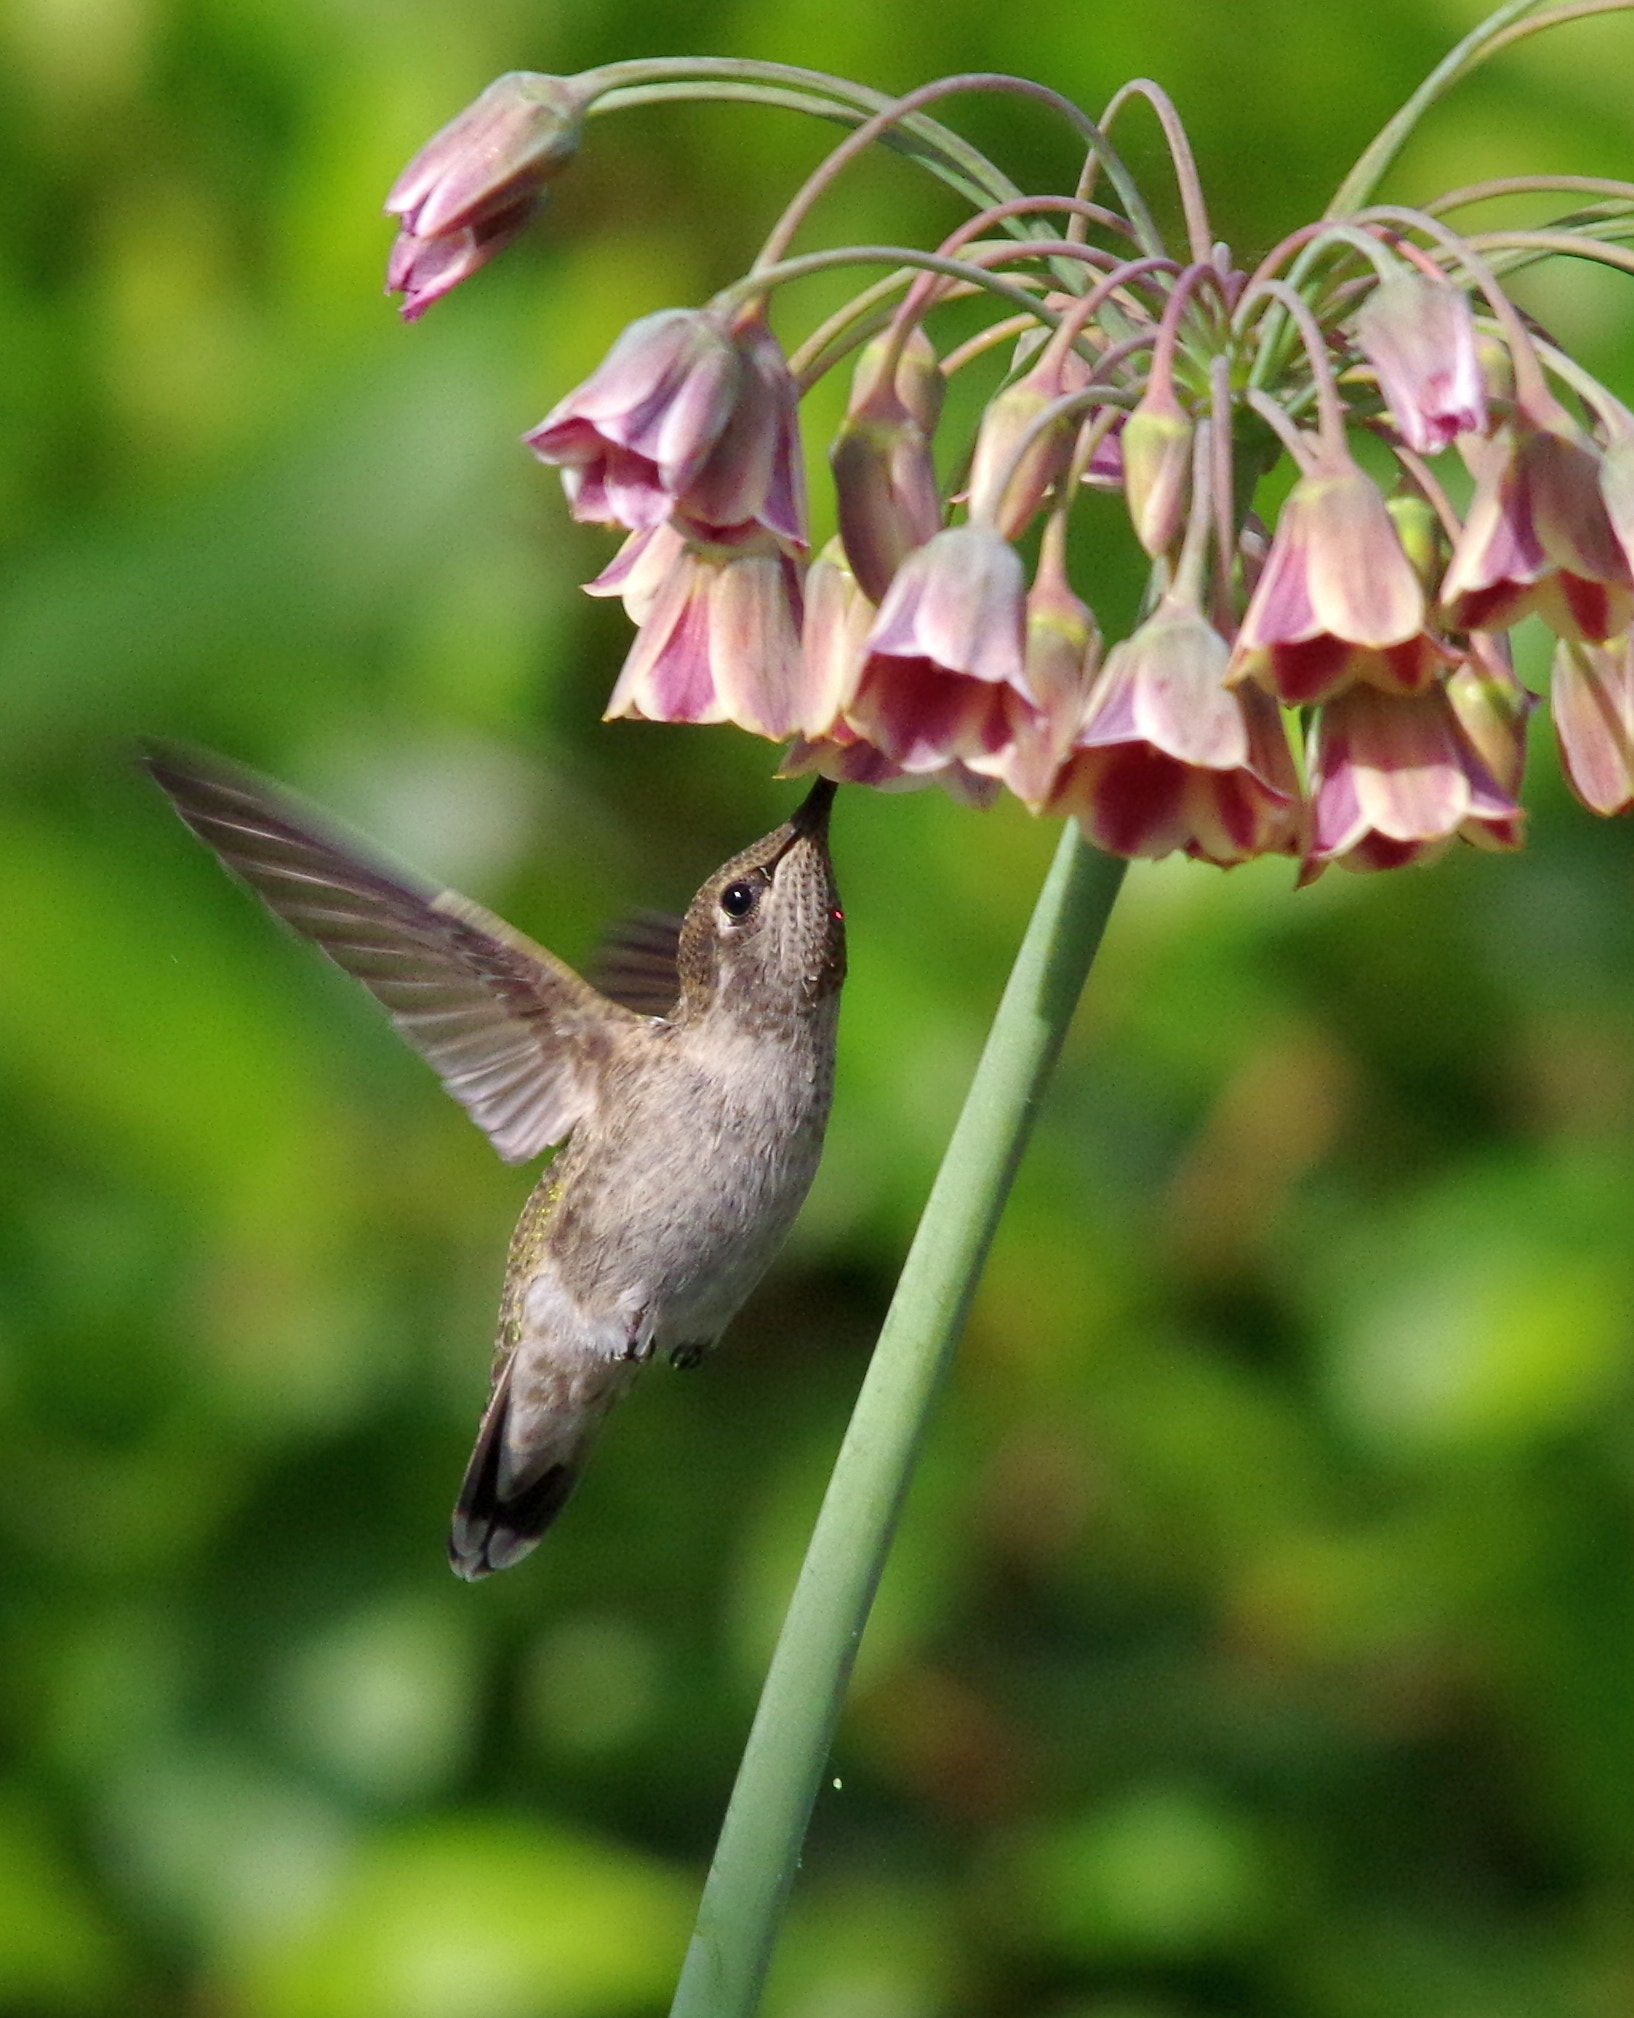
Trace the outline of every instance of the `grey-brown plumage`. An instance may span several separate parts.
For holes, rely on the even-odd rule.
[[[839,993],[845,970],[844,927],[826,844],[833,785],[820,780],[789,822],[725,864],[697,893],[680,930],[670,1013],[644,1016],[612,999],[478,905],[379,865],[258,779],[218,758],[154,747],[145,761],[188,825],[280,916],[366,985],[509,1161],[522,1161],[569,1137],[527,1203],[512,1242],[500,1316],[492,1392],[453,1518],[449,1555],[458,1574],[474,1579],[515,1562],[531,1548],[568,1497],[601,1419],[656,1350],[693,1364],[727,1326],[779,1248],[814,1175],[829,1107]],[[651,957],[645,959],[640,1000],[654,1000]]]

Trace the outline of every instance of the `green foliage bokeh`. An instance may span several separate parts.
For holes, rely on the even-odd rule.
[[[411,332],[381,302],[382,192],[415,145],[497,72],[704,49],[839,68],[887,88],[978,65],[1029,72],[1097,107],[1131,73],[1158,77],[1190,121],[1221,232],[1247,256],[1319,210],[1353,156],[1476,12],[1460,4],[1302,5],[878,9],[859,0],[522,6],[515,0],[6,0],[0,11],[0,1622],[0,2018],[634,2018],[662,2010],[775,1626],[869,1345],[1053,840],[1022,812],[847,792],[835,828],[854,949],[830,1152],[786,1256],[705,1371],[647,1377],[550,1541],[523,1568],[471,1590],[447,1575],[442,1528],[482,1396],[504,1243],[530,1176],[505,1169],[364,1000],[229,885],[130,767],[136,735],[189,737],[287,778],[576,960],[612,915],[669,905],[788,806],[767,749],[735,734],[598,722],[626,638],[621,612],[577,593],[608,555],[516,442],[632,317],[731,279],[831,133],[782,113],[695,108],[599,121],[540,229]],[[1634,1993],[1634,838],[1573,808],[1538,728],[1529,853],[1291,891],[1287,864],[1135,869],[1004,1227],[868,1639],[768,2000],[775,2018],[1621,2018]],[[1518,51],[1445,106],[1397,172],[1402,195],[1523,170],[1627,173],[1634,28],[1612,20]],[[1527,301],[1625,397],[1634,392],[1634,296],[1595,273],[1536,283]],[[949,215],[938,192],[889,160],[855,173],[822,214],[832,236],[913,239]],[[971,104],[970,129],[1029,178],[1071,173],[1057,136],[1032,113]]]

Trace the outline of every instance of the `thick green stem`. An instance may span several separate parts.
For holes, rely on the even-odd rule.
[[[1125,867],[1087,847],[1069,822],[1030,924],[910,1251],[844,1440],[774,1655],[730,1802],[670,2018],[752,2018],[860,1641],[935,1398],[954,1350],[1046,1083],[1069,1025]]]

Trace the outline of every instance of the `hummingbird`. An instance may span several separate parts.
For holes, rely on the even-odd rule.
[[[525,1161],[566,1140],[526,1202],[509,1248],[489,1398],[452,1518],[448,1552],[454,1572],[471,1581],[515,1563],[533,1548],[571,1494],[603,1418],[655,1352],[694,1366],[725,1330],[776,1254],[815,1175],[829,1108],[846,936],[826,840],[835,785],[820,779],[787,822],[724,864],[699,889],[677,931],[647,926],[606,992],[470,899],[395,869],[254,774],[213,755],[153,743],[142,759],[185,823],[283,920],[366,986],[509,1163]]]

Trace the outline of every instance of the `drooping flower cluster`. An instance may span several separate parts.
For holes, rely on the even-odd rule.
[[[1128,86],[1098,122],[1023,79],[986,82],[1044,100],[1070,123],[1088,158],[1071,194],[1026,196],[926,109],[969,79],[928,86],[891,105],[832,79],[832,110],[854,127],[789,207],[749,275],[704,307],[651,314],[624,331],[601,367],[525,437],[537,457],[559,468],[575,518],[623,529],[625,543],[590,592],[622,597],[638,633],[607,713],[740,726],[791,745],[784,768],[886,787],[933,782],[980,803],[1006,787],[1033,809],[1072,815],[1096,845],[1129,857],[1184,853],[1226,866],[1271,851],[1299,857],[1307,881],[1331,862],[1372,870],[1429,858],[1457,841],[1516,848],[1530,695],[1514,672],[1506,633],[1534,614],[1556,634],[1552,708],[1566,774],[1585,805],[1608,814],[1634,805],[1634,416],[1518,313],[1501,286],[1505,272],[1555,250],[1622,264],[1634,184],[1594,183],[1595,202],[1552,224],[1458,233],[1445,221],[1492,197],[1491,186],[1456,192],[1419,210],[1367,201],[1410,120],[1393,124],[1321,221],[1299,228],[1246,274],[1214,239],[1182,125],[1154,85]],[[502,78],[411,162],[388,205],[404,222],[388,279],[413,317],[515,234],[567,159],[596,98],[674,92],[708,65],[620,64],[574,79]],[[789,356],[771,331],[768,305],[784,283],[851,258],[878,268],[880,248],[789,255],[814,200],[864,148],[897,131],[912,135],[914,158],[975,198],[971,216],[940,247],[909,249]],[[1145,619],[1108,650],[1069,563],[1071,516],[1090,490],[1120,489],[1152,575]],[[850,365],[850,406],[830,453],[838,533],[814,555],[808,545],[797,403],[826,372]],[[1186,246],[1166,245],[1108,133],[1137,97],[1157,109],[1181,191]],[[943,438],[944,387],[965,371],[987,372],[989,390],[972,440]],[[737,65],[734,89],[786,91],[779,65]],[[939,353],[940,310],[964,301],[958,346]],[[1501,191],[1585,188],[1582,179],[1539,178]],[[988,327],[969,335],[970,299],[992,305]],[[1269,527],[1254,507],[1281,497]]]

